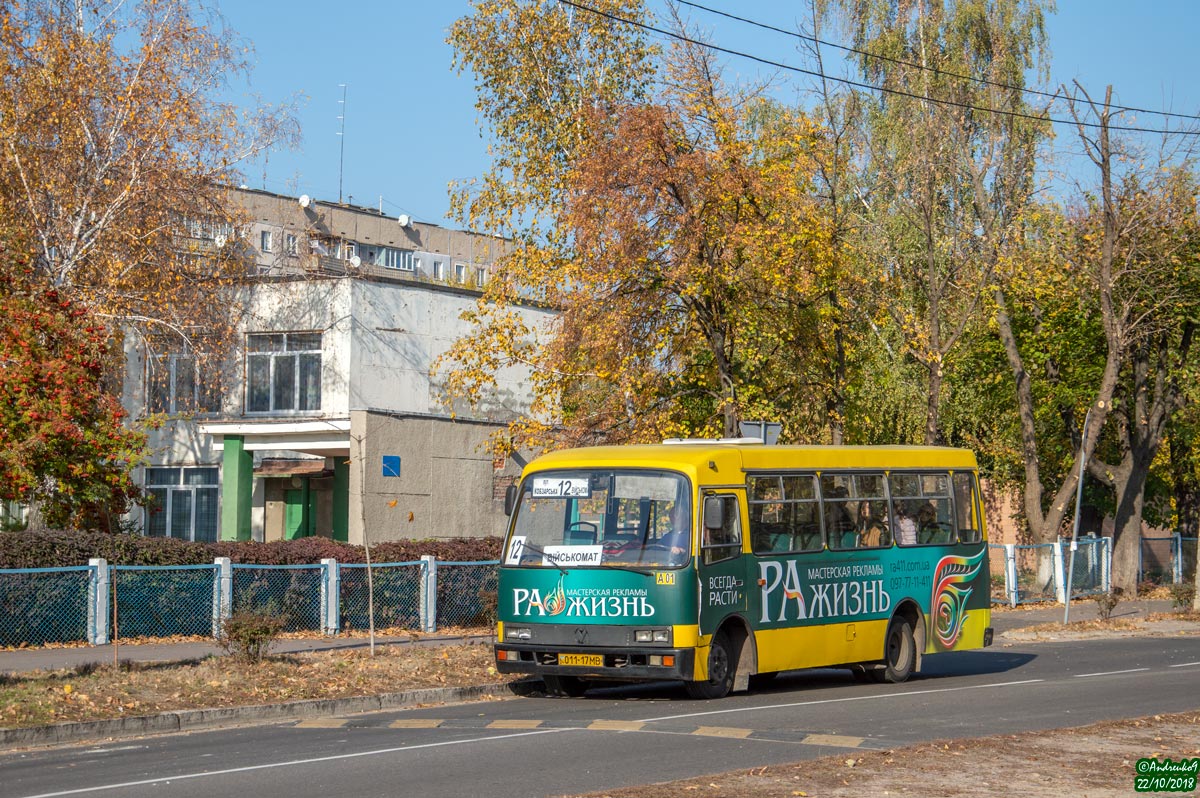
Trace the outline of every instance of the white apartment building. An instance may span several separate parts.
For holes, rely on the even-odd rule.
[[[168,422],[151,433],[151,458],[142,475],[155,504],[139,514],[146,534],[197,540],[274,540],[319,535],[358,544],[392,539],[494,535],[503,532],[503,490],[520,472],[519,458],[495,459],[482,445],[492,431],[528,406],[527,373],[515,369],[498,375],[501,388],[494,404],[476,413],[461,409],[451,418],[429,373],[432,362],[469,329],[459,315],[474,306],[506,242],[346,205],[238,188],[234,193],[252,219],[237,239],[252,248],[259,278],[237,289],[241,318],[227,357],[217,367],[195,354],[139,340],[127,340],[124,403],[134,418],[153,412],[168,413]],[[220,247],[230,233],[197,227],[193,233]],[[549,319],[549,311],[529,306],[520,311],[532,326]]]

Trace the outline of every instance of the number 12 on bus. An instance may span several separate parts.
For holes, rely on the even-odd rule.
[[[549,454],[530,463],[504,502],[511,520],[500,566],[496,658],[500,672],[540,674],[552,694],[578,695],[598,681],[682,680],[693,698],[718,698],[789,669],[840,666],[881,682],[901,682],[920,669],[924,655],[991,645],[989,567],[975,459],[968,450],[937,447],[839,447],[769,446],[744,440],[688,441],[652,445],[581,448]]]

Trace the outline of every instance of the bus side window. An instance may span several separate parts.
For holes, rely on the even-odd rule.
[[[975,500],[975,481],[974,474],[967,472],[956,472],[953,477],[956,513],[956,523],[959,541],[963,543],[979,543],[982,539],[981,525],[978,518],[977,506]]]
[[[703,531],[702,552],[702,560],[705,565],[736,557],[741,551],[741,536],[738,503],[735,496],[706,497],[705,505],[714,497],[723,503],[722,525],[715,529],[710,529],[706,520]]]

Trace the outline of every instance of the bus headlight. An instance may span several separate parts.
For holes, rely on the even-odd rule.
[[[526,627],[510,627],[505,630],[505,640],[531,640],[531,629]]]
[[[670,630],[662,629],[640,629],[635,631],[634,636],[635,643],[670,643]]]

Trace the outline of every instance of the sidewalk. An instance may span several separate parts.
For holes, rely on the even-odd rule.
[[[48,670],[77,667],[91,663],[112,663],[113,645],[60,648],[0,650],[0,673],[14,673],[41,669]],[[180,643],[122,644],[117,647],[119,660],[125,662],[160,662],[193,660],[224,652],[211,642],[186,642]],[[1064,607],[1056,604],[1038,604],[1010,609],[1006,607],[996,609],[992,614],[992,624],[997,634],[1039,624],[1063,622]],[[368,638],[356,637],[281,639],[271,649],[277,654],[369,647]],[[490,632],[476,635],[445,635],[376,637],[377,646],[434,645],[464,642],[490,642],[494,636]],[[1111,615],[1115,619],[1143,619],[1151,613],[1172,611],[1172,602],[1168,600],[1135,600],[1119,603]],[[1089,598],[1072,601],[1070,616],[1072,621],[1095,620],[1098,616],[1097,604]]]
[[[85,646],[61,648],[0,649],[0,674],[25,672],[38,669],[49,670],[72,668],[93,663],[108,664],[113,663],[113,645]],[[223,650],[213,642],[118,644],[117,656],[120,661],[146,663],[197,660],[207,656],[224,654]],[[366,649],[370,645],[368,637],[356,636],[352,637],[320,637],[296,639],[280,639],[271,648],[271,654],[323,651],[338,649]],[[474,635],[376,636],[376,646],[422,646],[469,642],[491,642],[495,634],[489,633]]]

